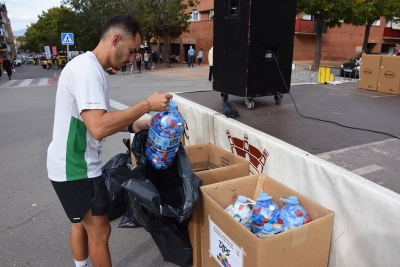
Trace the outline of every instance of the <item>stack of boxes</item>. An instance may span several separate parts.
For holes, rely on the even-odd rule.
[[[400,95],[400,57],[390,56],[364,55],[362,57],[362,63],[360,71],[360,79],[358,84],[358,88],[392,94]]]

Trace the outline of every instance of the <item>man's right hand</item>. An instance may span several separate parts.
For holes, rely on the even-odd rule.
[[[158,111],[169,110],[168,104],[173,95],[169,93],[164,93],[156,92],[147,98],[147,100],[150,104],[150,110],[153,111]]]

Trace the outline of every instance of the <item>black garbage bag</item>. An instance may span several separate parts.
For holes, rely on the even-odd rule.
[[[108,217],[111,222],[120,216],[125,212],[125,215],[121,221],[118,227],[134,227],[140,227],[134,218],[132,212],[127,206],[126,192],[124,190],[112,177],[112,174],[117,167],[131,163],[130,152],[130,145],[128,139],[123,139],[123,142],[128,149],[126,153],[120,153],[113,157],[104,165],[102,169],[105,180],[106,186],[108,190],[110,198],[110,205],[108,213]]]
[[[193,261],[192,254],[192,249],[186,235],[188,223],[192,214],[199,199],[199,188],[201,181],[193,172],[191,168],[183,146],[180,143],[174,162],[169,168],[161,170],[154,169],[151,164],[147,164],[144,153],[147,140],[148,130],[137,133],[133,140],[131,150],[135,156],[136,160],[136,165],[129,164],[120,166],[113,172],[113,178],[126,190],[128,199],[128,207],[132,209],[133,214],[138,223],[148,231],[152,236],[165,260],[181,266],[191,266]]]

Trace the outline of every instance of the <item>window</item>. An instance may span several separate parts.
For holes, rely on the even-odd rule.
[[[308,14],[303,14],[303,15],[302,19],[305,20],[312,20],[312,16]]]
[[[209,14],[209,18],[210,20],[214,18],[214,10],[210,10]]]
[[[372,25],[373,26],[380,26],[380,19],[375,21],[374,22]]]
[[[198,11],[196,10],[198,9],[193,9],[191,15],[191,21],[200,21],[200,16]]]

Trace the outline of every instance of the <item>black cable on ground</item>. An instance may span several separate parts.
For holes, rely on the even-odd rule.
[[[283,75],[281,71],[277,60],[274,53],[271,50],[272,55],[273,55],[279,71],[286,90],[290,96],[294,104],[296,110],[299,115],[304,118],[311,119],[319,121],[324,122],[335,124],[339,126],[352,129],[366,131],[381,134],[387,135],[397,139],[400,139],[400,137],[395,136],[389,133],[383,132],[367,129],[362,128],[354,127],[343,125],[339,123],[332,121],[320,119],[303,115],[298,111],[296,103],[289,90],[285,82]]]

